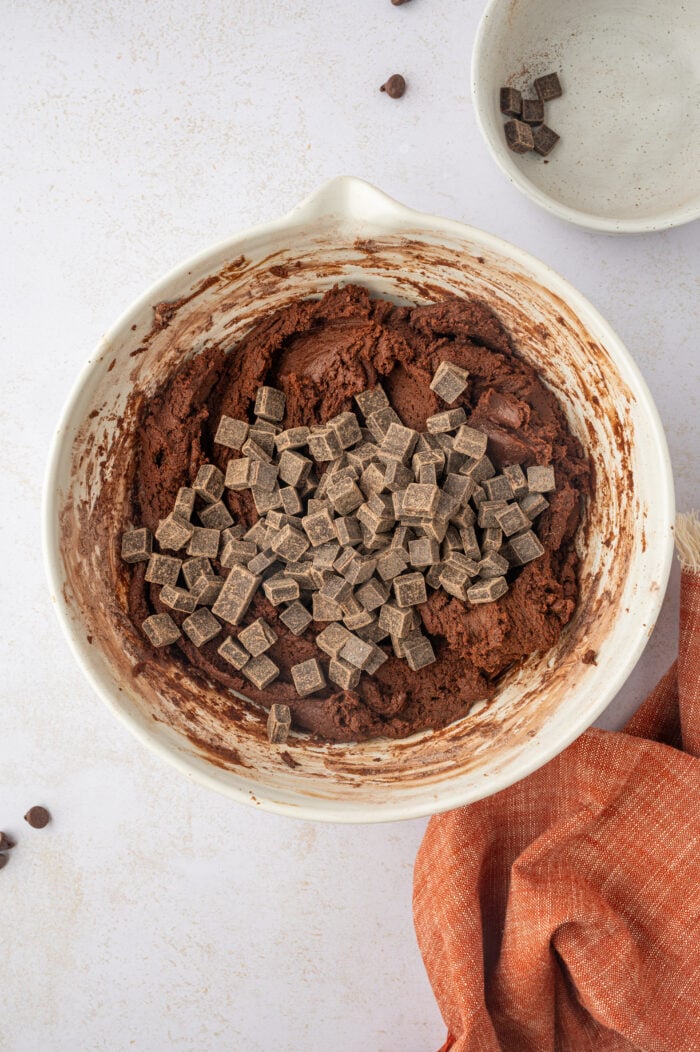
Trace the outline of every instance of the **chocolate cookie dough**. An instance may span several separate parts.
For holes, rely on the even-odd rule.
[[[229,353],[208,349],[188,361],[145,405],[138,430],[135,478],[128,518],[153,532],[171,512],[181,487],[192,487],[203,464],[214,464],[225,474],[227,464],[241,456],[235,447],[216,440],[221,417],[253,421],[256,397],[263,386],[285,393],[283,428],[307,428],[353,408],[352,396],[381,382],[405,427],[426,431],[426,421],[448,407],[429,386],[440,362],[450,362],[469,373],[464,390],[448,408],[465,410],[466,424],[488,435],[487,453],[496,467],[552,464],[558,485],[535,528],[545,554],[514,572],[510,590],[496,601],[471,605],[439,589],[416,608],[435,651],[436,662],[414,670],[382,643],[388,658],[371,677],[363,674],[355,687],[342,689],[333,681],[309,697],[298,697],[291,670],[320,656],[315,637],[324,626],[315,622],[301,634],[293,632],[261,590],[255,593],[244,623],[231,631],[234,636],[259,617],[272,628],[277,637],[264,656],[279,669],[279,677],[263,690],[263,703],[289,705],[294,726],[340,742],[380,736],[403,737],[421,729],[441,727],[465,713],[473,702],[492,696],[498,675],[533,652],[551,647],[571,617],[577,598],[577,559],[572,543],[579,522],[581,497],[590,491],[589,471],[580,444],[568,431],[562,409],[531,368],[516,355],[511,338],[492,311],[482,303],[453,297],[424,307],[403,307],[372,298],[364,287],[336,287],[319,300],[302,300],[262,319]],[[184,633],[171,647],[147,652],[149,662],[183,661],[195,665],[214,681],[250,694],[250,683],[219,652],[221,636],[196,646]],[[162,605],[158,587],[146,582],[146,561],[123,566],[129,579],[129,615],[138,627],[150,615],[168,613],[179,627],[188,614]],[[236,522],[251,526],[259,518],[250,491],[226,489],[221,498]]]

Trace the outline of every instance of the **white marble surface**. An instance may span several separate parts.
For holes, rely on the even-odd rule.
[[[681,509],[698,503],[698,325],[699,225],[620,241],[563,225],[524,200],[494,167],[476,131],[469,96],[469,55],[482,4],[460,0],[417,0],[396,9],[386,0],[81,0],[25,0],[4,6],[2,180],[3,393],[0,420],[3,472],[2,729],[0,733],[0,826],[21,839],[0,879],[0,921],[3,931],[1,1048],[13,1052],[215,1050],[334,1052],[424,1052],[440,1045],[444,1031],[416,948],[411,919],[411,870],[424,822],[369,828],[325,827],[296,823],[235,806],[188,781],[145,751],[110,717],[75,668],[50,607],[39,556],[39,508],[42,473],[53,426],[76,373],[105,329],[132,299],[182,257],[249,224],[280,214],[331,175],[349,173],[367,178],[408,204],[475,224],[527,248],[563,273],[592,300],[627,342],[650,386],[668,432]],[[676,570],[658,628],[631,680],[600,722],[618,727],[675,655],[677,576]],[[28,829],[20,817],[36,801],[50,806],[56,818],[43,833]],[[405,99],[394,103],[376,90],[387,74],[402,71],[411,84]]]

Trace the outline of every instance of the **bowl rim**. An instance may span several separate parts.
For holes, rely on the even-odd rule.
[[[352,824],[394,821],[425,817],[471,803],[510,786],[546,764],[591,726],[629,677],[649,639],[661,607],[671,569],[675,507],[671,463],[662,424],[652,396],[632,356],[610,325],[587,299],[553,269],[529,253],[475,227],[406,207],[365,181],[351,176],[338,176],[325,183],[282,217],[246,229],[203,250],[172,268],[132,303],[109,329],[79,373],[64,406],[51,442],[42,493],[42,554],[52,602],[60,624],[78,666],[99,697],[123,725],[146,746],[195,781],[233,799],[272,813],[310,820]],[[349,222],[366,223],[368,212],[386,223],[389,216],[420,229],[439,227],[440,231],[478,240],[486,248],[525,266],[562,297],[577,314],[581,311],[606,333],[606,345],[634,383],[636,397],[654,435],[660,470],[657,498],[659,529],[657,561],[654,576],[660,588],[646,596],[646,629],[641,624],[598,699],[549,744],[536,743],[507,765],[507,771],[493,772],[480,790],[459,793],[459,782],[446,782],[434,791],[430,800],[403,799],[373,803],[307,797],[302,804],[266,798],[264,788],[254,794],[242,785],[221,782],[194,757],[187,757],[176,748],[153,736],[149,729],[119,703],[119,691],[102,680],[91,659],[91,649],[70,616],[64,593],[58,522],[58,475],[65,437],[74,430],[73,420],[85,383],[99,366],[104,350],[118,342],[137,314],[163,298],[163,292],[175,282],[185,282],[191,272],[222,252],[238,255],[243,242],[291,229],[312,219],[340,217]],[[662,526],[667,539],[662,544]]]
[[[654,215],[638,219],[628,219],[608,217],[570,207],[538,188],[508,156],[507,148],[502,144],[502,136],[496,136],[493,132],[493,123],[487,119],[487,90],[485,86],[488,80],[483,71],[483,59],[486,39],[494,13],[506,4],[510,4],[512,0],[488,0],[478,26],[472,50],[471,67],[471,91],[473,107],[478,128],[492,158],[511,184],[532,201],[558,218],[587,229],[612,234],[635,234],[659,231],[684,225],[700,218],[700,193],[694,202],[680,207],[658,212]]]

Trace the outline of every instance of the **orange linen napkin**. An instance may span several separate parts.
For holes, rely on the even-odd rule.
[[[449,1033],[443,1052],[700,1052],[700,524],[694,516],[679,516],[677,534],[682,566],[679,658],[621,733],[590,730],[544,768],[495,796],[431,820],[415,864],[414,919],[422,956]]]

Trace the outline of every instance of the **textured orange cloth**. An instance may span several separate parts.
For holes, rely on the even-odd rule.
[[[421,952],[449,1034],[442,1052],[700,1052],[700,574],[682,571],[679,658],[622,733],[589,730],[557,758],[525,780],[488,799],[431,820],[415,864],[414,917]]]

